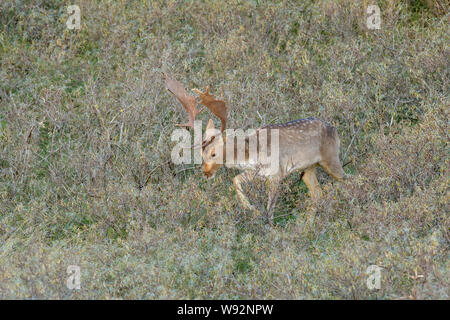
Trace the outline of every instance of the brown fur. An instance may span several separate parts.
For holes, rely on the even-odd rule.
[[[320,197],[321,189],[316,177],[315,168],[318,164],[334,178],[340,181],[344,178],[345,174],[339,159],[340,142],[336,128],[320,119],[311,118],[292,121],[287,123],[266,126],[260,129],[267,129],[268,152],[270,151],[271,139],[271,130],[279,129],[279,167],[277,171],[269,172],[267,167],[258,163],[249,163],[249,154],[248,145],[250,136],[245,136],[245,163],[238,165],[225,162],[225,166],[241,168],[245,171],[233,179],[239,198],[245,207],[254,209],[242,191],[241,183],[250,180],[255,174],[266,177],[272,184],[269,191],[268,211],[274,207],[272,203],[276,197],[274,191],[283,178],[294,171],[300,171],[304,173],[302,178],[308,188],[313,199]],[[233,139],[227,136],[223,139],[215,139],[203,149],[204,175],[212,178],[221,165],[216,162],[213,157],[218,148],[222,148],[223,155],[225,155],[227,139]],[[257,149],[260,153],[260,142],[258,138]],[[237,145],[235,141],[235,159],[237,155]]]

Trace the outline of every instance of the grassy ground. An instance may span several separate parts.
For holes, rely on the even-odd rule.
[[[447,1],[377,1],[382,13],[381,30],[366,30],[363,1],[124,1],[5,0],[0,5],[0,298],[127,298],[154,299],[166,298],[385,299],[406,298],[449,299],[449,153],[448,144],[449,82],[448,15],[442,7]],[[341,154],[354,161],[344,169],[352,178],[338,184],[321,171],[319,177],[325,193],[317,205],[312,203],[298,175],[293,175],[283,185],[274,228],[239,206],[231,181],[236,171],[221,169],[213,181],[205,181],[191,165],[175,166],[168,161],[174,143],[169,139],[175,124],[186,121],[182,109],[164,87],[160,74],[162,70],[174,73],[188,88],[210,85],[214,93],[223,91],[230,108],[230,127],[247,128],[312,116],[328,120],[338,128],[342,147]],[[81,266],[81,290],[69,290],[66,286],[68,265]],[[81,30],[66,29],[69,4],[78,4],[81,10]],[[369,290],[366,285],[369,265],[381,266],[381,289]],[[255,202],[262,204],[265,198],[250,192]],[[199,116],[206,125],[207,112]]]

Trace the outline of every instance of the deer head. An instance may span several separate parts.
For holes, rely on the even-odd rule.
[[[219,131],[215,129],[213,121],[210,119],[206,128],[205,139],[203,145],[202,155],[203,163],[203,173],[206,178],[213,178],[217,170],[222,166],[226,148],[225,147],[226,136],[223,136]]]
[[[202,150],[203,168],[204,175],[209,178],[213,177],[215,173],[223,164],[222,156],[224,148],[225,137],[222,138],[221,132],[222,134],[226,128],[227,116],[227,110],[225,102],[220,98],[218,101],[214,96],[209,93],[209,86],[207,86],[204,92],[194,88],[193,91],[199,94],[200,102],[221,120],[221,128],[220,132],[215,129],[212,119],[210,119],[206,128],[206,132],[201,146]],[[167,89],[178,99],[185,109],[188,115],[188,123],[177,126],[193,127],[196,116],[205,108],[203,108],[198,111],[196,107],[197,102],[195,97],[189,95],[182,85],[176,80],[163,73]],[[195,148],[198,146],[192,146]]]

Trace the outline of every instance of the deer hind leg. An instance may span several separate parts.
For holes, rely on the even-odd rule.
[[[315,167],[310,167],[304,171],[304,174],[302,178],[304,182],[309,190],[312,199],[317,200],[320,196],[322,192],[318,181],[316,176]]]
[[[233,182],[235,186],[238,198],[245,208],[252,210],[256,210],[256,208],[252,205],[250,203],[248,199],[244,194],[242,188],[241,183],[250,179],[251,179],[250,175],[252,175],[248,172],[243,172],[233,178]]]
[[[341,164],[338,159],[333,159],[332,161],[328,161],[324,160],[319,163],[324,170],[335,179],[342,182],[345,176],[345,173],[343,169]]]

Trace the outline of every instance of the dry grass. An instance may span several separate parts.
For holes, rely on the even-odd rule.
[[[433,6],[431,1],[378,1],[383,16],[381,30],[370,31],[365,28],[364,1],[194,1],[75,1],[81,7],[82,27],[79,31],[66,30],[67,6],[74,1],[38,0],[9,0],[0,5],[0,298],[129,298],[150,299],[173,298],[269,298],[284,299],[317,298],[344,299],[449,298],[449,220],[448,117],[449,93],[448,8]],[[246,128],[312,116],[324,117],[338,128],[344,155],[345,151],[353,162],[344,169],[353,176],[343,183],[335,183],[325,173],[319,176],[325,193],[317,206],[310,202],[304,184],[294,175],[283,186],[274,227],[240,208],[231,181],[235,171],[221,169],[214,181],[205,181],[192,166],[175,166],[168,161],[173,143],[169,140],[175,123],[183,122],[184,113],[164,88],[159,71],[171,71],[188,87],[211,85],[214,92],[223,91],[230,106],[230,126]],[[381,290],[371,291],[366,287],[366,268],[374,263],[382,268]],[[66,286],[66,266],[74,264],[81,266],[81,290],[70,291]],[[263,186],[248,186],[255,203],[264,204]],[[208,120],[205,112],[199,119]]]

